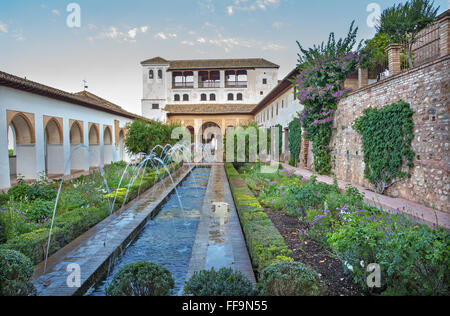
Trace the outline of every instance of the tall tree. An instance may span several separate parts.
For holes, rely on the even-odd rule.
[[[430,0],[411,0],[403,4],[399,4],[387,9],[383,11],[377,31],[388,35],[393,42],[399,43],[404,45],[410,66],[413,66],[413,60],[412,47],[417,41],[419,32],[434,22],[436,18],[439,7],[434,8],[434,1]]]

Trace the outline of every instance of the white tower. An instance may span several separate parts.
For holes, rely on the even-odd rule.
[[[170,82],[169,73],[166,71],[169,67],[169,62],[161,57],[157,57],[145,61],[141,63],[143,70],[143,87],[142,110],[142,116],[154,120],[165,122],[167,121],[166,114],[164,110],[167,102],[167,82]]]

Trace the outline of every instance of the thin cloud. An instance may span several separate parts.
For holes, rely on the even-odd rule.
[[[0,21],[0,32],[4,33],[8,33],[8,26],[4,23]]]
[[[157,39],[165,40],[177,38],[177,34],[173,33],[168,33],[160,32],[156,34],[155,33],[154,38]]]
[[[253,11],[262,10],[264,11],[270,8],[274,8],[278,6],[281,1],[282,0],[234,0],[234,5],[231,5],[226,8],[227,12],[227,14],[231,16],[232,15],[237,11]]]
[[[139,34],[145,34],[151,28],[148,26],[144,26],[136,27],[126,30],[122,30],[115,26],[111,26],[103,31],[93,36],[88,37],[89,41],[93,42],[96,40],[102,40],[107,39],[114,40],[120,42],[136,42],[136,39]],[[90,25],[87,27],[91,30],[97,29],[96,25]]]

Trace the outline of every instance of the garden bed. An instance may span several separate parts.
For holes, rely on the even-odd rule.
[[[272,210],[265,208],[266,213],[284,239],[289,248],[292,252],[292,257],[296,262],[300,262],[309,265],[320,274],[322,280],[327,288],[326,295],[333,296],[360,296],[364,295],[364,291],[356,284],[344,273],[342,262],[331,254],[324,246],[312,239],[307,238],[300,242],[297,231],[307,228],[307,223],[299,221],[297,218],[288,216],[282,212]]]
[[[105,175],[108,186],[112,193],[108,194],[103,177],[97,172],[74,180],[63,185],[52,232],[52,240],[48,253],[51,255],[74,240],[117,210],[125,203],[129,202],[150,188],[164,176],[149,167],[135,182],[130,184],[130,180],[134,175],[132,170],[121,182],[121,177],[126,167],[126,163],[115,163],[105,168]],[[34,264],[38,264],[44,260],[47,249],[47,244],[56,194],[59,182],[40,181],[34,184],[29,185],[22,182],[9,190],[7,194],[2,194],[0,201],[0,248],[16,250],[29,257]],[[116,188],[119,188],[114,206],[111,211],[111,204],[115,197]],[[171,165],[169,168],[172,173],[181,165]],[[128,187],[130,189],[126,201],[124,201]]]
[[[318,182],[314,176],[309,180],[295,176],[293,170],[282,170],[269,174],[262,174],[260,164],[239,165],[239,172],[233,171],[251,190],[259,205],[265,207],[258,212],[263,212],[280,233],[291,251],[294,260],[308,265],[320,274],[322,281],[328,288],[325,294],[330,295],[449,295],[450,237],[448,231],[419,224],[401,215],[391,214],[364,203],[364,195],[350,185],[342,192],[336,183],[330,185]],[[379,283],[371,282],[379,279]]]

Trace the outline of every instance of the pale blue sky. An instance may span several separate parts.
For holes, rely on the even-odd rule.
[[[281,65],[280,78],[294,68],[298,50],[296,43],[297,39],[306,47],[327,39],[329,32],[334,31],[339,36],[345,35],[352,20],[360,27],[359,38],[371,38],[375,31],[367,25],[367,6],[371,3],[377,3],[382,9],[403,1],[381,0],[197,0],[82,0],[74,1],[52,0],[0,1],[0,70],[56,87],[71,92],[82,90],[82,79],[88,80],[90,91],[118,104],[128,110],[140,114],[140,100],[142,96],[142,89],[140,61],[157,56],[170,59],[211,58],[239,58],[262,57]],[[81,6],[81,28],[69,28],[66,24],[66,6],[73,1]],[[435,4],[441,7],[440,12],[448,10],[449,0],[435,0]]]

